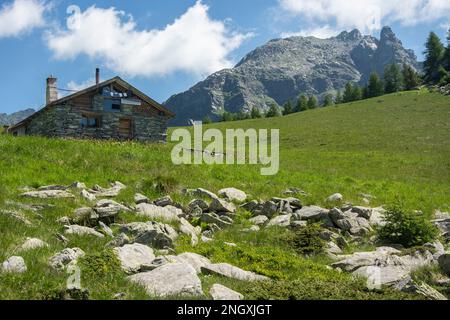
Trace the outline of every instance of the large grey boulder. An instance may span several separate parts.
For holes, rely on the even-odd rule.
[[[165,264],[149,272],[141,273],[128,277],[130,281],[143,286],[146,290],[147,294],[153,297],[179,297],[183,296],[192,297],[200,297],[204,296],[200,279],[198,278],[196,270],[190,264],[176,263],[171,264]]]
[[[215,284],[211,287],[210,292],[211,297],[212,296],[213,300],[227,300],[231,301],[236,300],[241,300],[245,297],[243,295],[220,284]]]
[[[263,225],[268,221],[269,221],[269,218],[267,216],[263,215],[259,215],[259,216],[254,217],[248,220],[251,222],[251,223],[258,226]]]
[[[49,265],[53,268],[59,270],[64,270],[68,265],[72,265],[77,263],[77,260],[85,255],[85,252],[79,248],[67,248],[52,256],[49,260]]]
[[[214,213],[203,213],[200,217],[200,221],[203,222],[210,224],[216,224],[218,227],[223,228],[227,227],[232,225],[233,224],[229,222],[222,219],[221,218],[221,217]]]
[[[211,264],[211,261],[205,257],[195,253],[186,252],[175,256],[169,256],[172,260],[173,262],[177,262],[190,265],[195,269],[198,274],[201,273],[201,268],[207,266]]]
[[[64,190],[42,190],[40,191],[31,191],[23,193],[20,195],[21,197],[34,198],[46,199],[51,198],[74,198],[74,195]]]
[[[32,226],[33,225],[31,221],[29,221],[23,213],[15,211],[4,210],[0,209],[0,215],[6,216],[13,219],[18,221],[28,226]]]
[[[92,228],[76,225],[67,225],[63,227],[65,228],[64,233],[70,235],[86,236],[86,235],[90,236],[94,236],[100,238],[104,238],[105,236],[101,233]]]
[[[216,264],[210,264],[206,266],[201,266],[202,273],[209,274],[214,274],[234,279],[245,281],[264,281],[270,279],[266,277],[249,271],[243,270],[239,268],[226,263],[220,263]]]
[[[180,224],[179,228],[180,232],[187,235],[191,237],[191,244],[194,246],[198,244],[198,237],[201,233],[201,228],[199,227],[193,227],[186,219],[182,218],[180,218]]]
[[[22,245],[20,246],[19,251],[27,251],[36,249],[45,248],[49,246],[47,243],[40,239],[36,238],[32,238],[28,237]]]
[[[89,193],[93,194],[97,197],[115,197],[119,195],[121,191],[122,190],[126,188],[126,186],[120,182],[116,181],[116,182],[111,183],[111,187],[107,189],[101,187],[97,185],[95,185],[92,189],[88,190],[90,192]]]
[[[150,201],[148,197],[142,194],[138,193],[137,192],[134,196],[134,200],[136,204],[147,203],[151,202]]]
[[[450,252],[443,254],[438,258],[438,263],[443,272],[450,276]]]
[[[262,208],[260,212],[260,214],[269,217],[267,218],[272,218],[273,216],[279,212],[278,209],[278,204],[272,201],[266,201],[262,206]]]
[[[109,199],[102,199],[95,204],[94,210],[97,214],[100,220],[108,221],[109,220],[114,220],[115,217],[121,212],[127,212],[131,211],[129,208],[113,200]]]
[[[295,212],[292,217],[294,221],[307,221],[310,223],[316,223],[321,222],[324,226],[329,227],[333,227],[334,225],[329,215],[329,210],[316,206],[305,206]]]
[[[168,205],[173,206],[174,204],[174,203],[171,197],[167,195],[161,198],[155,200],[154,203],[156,205],[161,207],[170,206]]]
[[[286,214],[284,215],[280,215],[271,219],[267,224],[267,227],[277,226],[282,227],[286,227],[290,225],[291,221],[292,214]]]
[[[5,273],[23,273],[27,271],[27,267],[23,258],[19,256],[12,256],[2,263],[2,266],[1,271]]]
[[[138,243],[128,244],[122,247],[114,248],[113,250],[117,256],[121,264],[122,269],[127,273],[131,274],[147,270],[146,268],[151,265],[155,257],[153,250],[149,247]]]
[[[176,239],[178,235],[176,231],[169,225],[157,222],[151,221],[153,222],[135,222],[123,225],[122,224],[119,231],[126,234],[132,238],[131,241],[147,245],[157,249],[162,249],[173,246],[173,243]]]
[[[182,210],[177,208],[170,205],[163,207],[158,206],[153,204],[145,203],[141,203],[136,206],[138,216],[147,217],[151,219],[161,220],[165,222],[169,222],[178,221],[180,216],[183,214]]]
[[[209,210],[214,212],[223,213],[235,213],[236,211],[236,207],[233,203],[229,202],[226,201],[222,199],[216,198],[217,199],[213,199],[209,207]]]
[[[410,274],[410,270],[402,266],[390,265],[385,266],[365,266],[360,268],[353,272],[354,275],[360,276],[369,279],[368,285],[369,289],[379,289],[383,286],[388,286],[393,287],[398,290],[402,290],[411,280]]]
[[[229,201],[244,202],[247,198],[247,196],[245,192],[241,190],[234,188],[225,188],[218,191],[219,196],[220,196],[228,200]]]

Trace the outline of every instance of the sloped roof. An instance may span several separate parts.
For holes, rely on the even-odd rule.
[[[96,90],[100,87],[116,83],[124,88],[133,92],[137,96],[144,101],[153,106],[157,109],[165,114],[170,118],[175,116],[175,114],[167,109],[159,103],[152,99],[148,96],[124,80],[117,76],[113,78],[79,91],[54,101],[48,104],[43,108],[39,110],[30,116],[16,124],[8,128],[8,132],[20,126],[29,121],[37,115],[53,106],[58,105],[65,102],[90,92]]]

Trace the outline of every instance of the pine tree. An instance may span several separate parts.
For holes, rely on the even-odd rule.
[[[251,118],[254,119],[261,118],[262,116],[262,115],[259,109],[255,107],[253,107],[251,111]]]
[[[303,93],[299,98],[296,104],[295,111],[296,112],[300,112],[305,111],[309,108],[307,106],[308,100],[307,98]]]
[[[340,90],[338,90],[336,96],[335,100],[335,104],[341,104],[343,100],[342,93]]]
[[[353,95],[354,91],[353,86],[351,82],[348,82],[345,87],[343,95],[342,100],[343,103],[347,103],[353,101]]]
[[[393,63],[385,67],[384,77],[385,93],[392,93],[400,91],[402,89],[403,85],[402,77],[400,69],[397,64]]]
[[[323,105],[322,103],[323,107],[327,107],[333,105],[333,95],[331,94],[327,94],[324,98]]]
[[[233,121],[234,119],[234,115],[232,113],[225,111],[222,115],[222,121],[225,122]]]
[[[294,112],[294,108],[292,104],[292,102],[293,101],[289,100],[284,104],[283,109],[283,115],[287,115],[292,113]]]
[[[266,114],[266,117],[277,117],[281,116],[281,112],[279,107],[276,103],[272,103],[269,108],[269,109]]]
[[[314,109],[318,107],[318,102],[317,98],[313,95],[309,97],[307,104],[308,109]]]
[[[374,73],[371,73],[367,87],[366,97],[369,98],[376,97],[384,94],[384,86],[377,73],[373,72]]]
[[[418,73],[409,65],[404,63],[403,67],[402,72],[404,87],[405,90],[412,90],[417,87],[418,87],[420,83],[420,79]]]
[[[435,83],[439,81],[439,70],[442,65],[445,50],[443,45],[441,41],[437,35],[432,31],[429,36],[425,45],[426,49],[424,52],[425,57],[424,66],[424,80],[430,83]]]
[[[362,99],[363,95],[362,89],[357,85],[354,85],[352,93],[352,100],[350,101],[357,101]]]
[[[202,121],[203,124],[208,124],[212,123],[212,121],[210,117],[209,116],[205,116]]]

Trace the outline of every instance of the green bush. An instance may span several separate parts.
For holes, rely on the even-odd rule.
[[[420,246],[428,242],[431,242],[436,239],[438,232],[436,228],[432,224],[423,214],[407,211],[398,206],[389,209],[385,214],[385,218],[386,224],[383,226],[378,228],[378,233],[381,240],[390,243],[400,244],[408,248],[416,246]]]
[[[319,254],[323,252],[325,246],[325,242],[320,236],[320,232],[323,228],[318,224],[311,224],[292,232],[281,234],[280,237],[291,247],[299,254]]]

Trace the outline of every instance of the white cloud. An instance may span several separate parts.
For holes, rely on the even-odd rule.
[[[95,80],[94,78],[90,78],[90,79],[84,81],[80,83],[74,81],[70,81],[67,85],[67,89],[70,90],[75,91],[79,91],[87,88],[94,85],[95,84]]]
[[[42,1],[38,0],[16,0],[12,2],[4,4],[0,9],[0,38],[7,37],[15,37],[27,32],[35,28],[45,26],[44,12],[50,7]]]
[[[283,33],[280,35],[284,38],[295,36],[299,36],[306,37],[311,36],[322,39],[326,39],[337,35],[343,30],[332,29],[329,25],[326,25],[322,27],[316,27],[304,29],[298,32],[291,32]]]
[[[447,18],[450,14],[450,1],[446,0],[392,0],[388,1],[382,0],[317,0],[313,1],[305,0],[278,0],[282,9],[296,16],[300,16],[309,22],[318,23],[326,23],[334,25],[338,28],[342,29],[357,28],[364,32],[372,32],[379,29],[384,25],[396,22],[409,26],[424,22],[433,22],[438,20]]]
[[[117,72],[132,76],[156,76],[169,74],[178,71],[183,71],[202,75],[232,66],[232,62],[228,57],[231,52],[238,47],[249,35],[230,31],[225,22],[213,20],[208,16],[208,6],[199,1],[171,24],[167,25],[164,29],[138,30],[132,16],[113,8],[104,9],[93,6],[82,12],[78,7],[72,6],[68,8],[67,30],[49,31],[46,36],[47,43],[57,59],[72,59],[83,54],[96,59],[102,59],[107,67]]]

